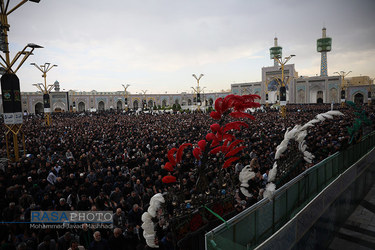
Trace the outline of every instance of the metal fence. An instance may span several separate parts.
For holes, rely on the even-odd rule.
[[[307,170],[292,180],[276,191],[272,201],[268,199],[264,199],[239,214],[228,221],[227,225],[223,224],[209,232],[205,236],[206,249],[210,250],[225,249],[253,249],[282,227],[288,221],[295,215],[323,189],[363,156],[374,148],[375,144],[375,131],[363,138],[359,143],[348,147],[345,151],[338,152],[312,167]]]

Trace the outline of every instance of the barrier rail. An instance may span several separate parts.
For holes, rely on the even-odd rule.
[[[375,144],[375,131],[366,136],[358,143],[349,147],[345,150],[338,152],[305,171],[276,191],[272,200],[264,199],[227,221],[227,226],[223,224],[208,232],[205,236],[206,249],[210,250],[227,249],[253,249],[269,237],[279,229],[290,219],[296,214],[322,190],[336,178],[368,152],[374,148]]]

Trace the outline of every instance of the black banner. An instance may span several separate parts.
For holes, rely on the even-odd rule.
[[[266,94],[266,100],[268,100],[268,94]]]
[[[282,86],[281,88],[280,86],[280,101],[286,101],[286,87]]]
[[[345,99],[345,90],[341,90],[341,99]]]
[[[201,103],[200,94],[201,93],[197,93],[197,103]]]
[[[3,109],[4,113],[13,113],[22,112],[22,106],[21,99],[20,86],[18,77],[14,74],[5,73],[1,78],[1,89],[2,93]]]
[[[50,108],[50,98],[49,94],[44,94],[43,97],[44,108]]]

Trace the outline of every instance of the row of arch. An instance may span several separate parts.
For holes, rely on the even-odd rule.
[[[35,113],[38,114],[43,112],[44,108],[43,107],[43,103],[39,102],[35,104]],[[82,101],[78,103],[77,110],[78,112],[82,112],[86,110],[86,104]],[[134,100],[132,108],[136,110],[140,108],[141,108],[141,104],[138,100]],[[100,101],[98,104],[98,107],[97,107],[99,111],[103,111],[106,109],[104,101]],[[121,110],[125,107],[123,107],[123,103],[120,99],[116,104],[116,108],[117,110]],[[193,105],[193,102],[196,102],[196,98],[194,98],[193,101],[189,98],[186,104],[190,106]],[[147,104],[147,107],[154,107],[154,103],[155,104],[153,100],[149,100]],[[213,105],[213,100],[211,97],[210,99],[206,101],[206,105]],[[167,100],[164,99],[162,102],[162,106],[166,107],[167,105]],[[54,111],[57,112],[63,111],[61,107],[56,107]],[[179,99],[176,99],[175,102],[176,105],[179,105]],[[73,109],[72,105],[70,108]]]
[[[339,100],[338,99],[338,93],[337,89],[333,88],[331,88],[329,92],[328,101],[328,103],[332,103],[332,102],[336,103],[341,101]],[[306,101],[306,95],[304,90],[300,89],[297,93],[297,103],[305,103]],[[364,101],[364,96],[362,93],[358,92],[354,95],[353,101],[356,103],[363,103]],[[316,99],[316,103],[323,103],[324,101],[324,94],[322,90],[320,90],[316,92],[316,97],[315,95],[313,96],[317,98]]]
[[[297,103],[305,103],[305,91],[301,89],[297,92]],[[364,103],[364,95],[358,92],[354,96],[353,101],[356,103]],[[323,91],[317,91],[316,96],[316,103],[324,103],[324,96]],[[329,95],[329,102],[337,102],[337,91],[332,91],[332,88]],[[35,106],[35,114],[43,113],[44,108],[42,103],[38,102]],[[84,102],[79,102],[77,108],[77,112],[82,112],[86,110],[86,106]],[[105,104],[102,100],[98,104],[98,110],[103,111],[106,109]],[[134,100],[132,108],[136,110],[141,107],[141,106],[138,100]],[[116,104],[116,110],[123,110],[123,103],[119,100]],[[153,107],[154,103],[153,100],[149,100],[147,107]],[[61,107],[56,107],[54,111],[55,112],[65,111]],[[209,99],[205,105],[213,105],[213,99]],[[164,99],[162,102],[162,106],[167,106],[167,101]],[[188,99],[187,105],[192,105],[192,100]],[[176,105],[179,104],[179,100],[176,98],[175,103]],[[194,98],[193,102],[196,102],[196,98]],[[70,108],[72,109],[72,105]]]

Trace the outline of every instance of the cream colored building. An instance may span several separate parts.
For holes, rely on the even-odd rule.
[[[147,108],[162,107],[170,107],[174,104],[179,104],[184,109],[196,107],[196,95],[192,93],[170,94],[135,94],[127,93],[126,96],[124,91],[110,92],[99,92],[94,90],[89,92],[85,92],[67,91],[69,92],[53,91],[50,93],[51,109],[54,112],[79,111],[78,112],[94,110],[108,110],[112,109],[117,110],[123,110],[126,108],[133,110],[137,110],[143,106],[142,103],[146,100]],[[23,110],[28,113],[43,113],[43,96],[41,92],[22,92],[21,95]],[[224,97],[231,92],[218,92],[216,93],[201,93],[202,107],[208,107],[213,105],[215,100],[220,97]],[[0,98],[0,109],[2,113],[2,101]]]

